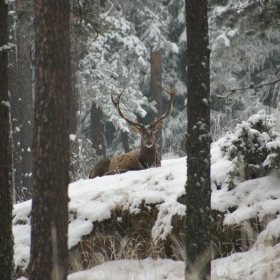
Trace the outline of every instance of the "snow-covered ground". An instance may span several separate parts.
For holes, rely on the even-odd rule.
[[[122,208],[128,210],[132,213],[137,213],[142,203],[160,203],[158,207],[158,218],[152,230],[153,239],[165,238],[171,231],[171,217],[176,214],[183,216],[186,208],[176,200],[185,193],[184,187],[186,180],[186,158],[162,160],[162,167],[139,171],[129,172],[123,174],[92,179],[80,180],[70,185],[69,190],[70,201],[69,206],[70,216],[68,245],[70,249],[78,243],[83,235],[87,235],[92,231],[95,221],[101,221],[110,217],[111,211],[117,208]],[[232,225],[244,222],[251,218],[257,218],[263,222],[263,230],[256,238],[254,246],[247,252],[230,254],[230,256],[212,261],[212,279],[280,279],[280,244],[276,244],[280,234],[280,180],[278,176],[273,174],[260,178],[239,183],[234,189],[229,191],[226,182],[227,173],[231,168],[233,163],[224,157],[220,150],[221,140],[212,145],[212,208],[225,212],[225,224]],[[83,272],[79,272],[69,275],[68,280],[95,279],[184,279],[184,262],[164,259],[153,260],[146,259],[144,260],[122,260],[105,263]],[[13,228],[15,239],[15,265],[26,268],[29,262],[30,238],[30,217],[31,201],[27,201],[14,206]],[[234,207],[237,209],[233,212],[227,210]]]

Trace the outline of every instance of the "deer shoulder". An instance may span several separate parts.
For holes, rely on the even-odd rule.
[[[169,106],[165,114],[162,115],[159,119],[155,118],[153,122],[146,126],[142,124],[137,121],[133,122],[125,117],[122,112],[119,105],[122,93],[125,91],[125,87],[115,100],[111,95],[111,99],[116,109],[119,114],[128,124],[133,131],[141,136],[141,142],[140,149],[131,151],[127,153],[110,158],[106,158],[100,161],[91,171],[88,178],[92,179],[98,176],[111,175],[119,173],[123,173],[132,170],[137,170],[144,169],[155,166],[156,167],[161,165],[157,149],[155,134],[158,130],[162,128],[163,123],[163,119],[170,115],[172,111],[172,104],[176,91],[176,87],[169,91],[163,88],[162,89],[167,92],[170,96]]]

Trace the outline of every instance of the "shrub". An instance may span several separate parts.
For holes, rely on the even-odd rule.
[[[237,179],[242,181],[256,178],[264,176],[271,170],[280,167],[280,142],[277,140],[278,134],[275,128],[276,121],[274,117],[270,115],[266,115],[264,111],[260,111],[259,113],[250,117],[247,122],[243,122],[237,125],[234,132],[227,135],[220,147],[225,156],[234,163],[233,167],[229,171],[227,181],[230,190],[235,186],[234,180]]]

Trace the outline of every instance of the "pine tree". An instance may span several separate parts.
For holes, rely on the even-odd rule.
[[[211,164],[210,157],[210,144],[211,140],[210,133],[210,58],[207,9],[207,0],[186,0],[187,51],[187,74],[188,102],[187,106],[188,114],[187,137],[186,141],[187,161],[186,206],[186,250],[187,254],[186,263],[186,275],[185,279],[207,279],[211,274],[211,192],[210,169]]]
[[[257,88],[255,86],[266,83],[279,79],[279,71],[277,67],[280,61],[279,50],[280,33],[276,23],[279,17],[280,4],[276,1],[210,1],[209,12],[210,32],[211,62],[211,86],[213,117],[218,113],[221,121],[221,125],[230,125],[231,119],[247,120],[249,116],[265,108],[270,109],[276,108],[279,100],[279,84]],[[252,85],[251,90],[235,91],[236,88],[248,87]],[[216,98],[216,95],[226,96],[233,92],[228,98],[222,100]],[[233,122],[233,126],[237,123]]]
[[[93,36],[88,40],[87,54],[81,62],[81,66],[79,74],[79,84],[82,95],[82,129],[86,135],[90,135],[90,122],[89,111],[93,101],[97,108],[101,109],[104,115],[105,121],[110,124],[110,130],[119,130],[118,137],[112,137],[116,139],[112,145],[117,143],[121,143],[121,132],[130,134],[130,130],[124,121],[117,115],[114,107],[111,101],[111,94],[116,95],[127,85],[126,93],[122,101],[124,113],[131,119],[136,119],[137,115],[143,118],[146,114],[145,108],[151,108],[154,110],[154,102],[149,102],[140,89],[143,83],[143,75],[149,70],[148,57],[148,50],[136,36],[134,27],[130,22],[123,18],[122,14],[116,10],[112,10],[110,14],[106,19],[114,28],[103,35],[97,38]],[[132,140],[136,139],[131,133]],[[106,133],[115,134],[110,131]],[[111,151],[107,149],[109,155]]]
[[[34,159],[32,212],[31,229],[31,257],[29,269],[29,280],[67,279],[67,264],[68,248],[67,243],[68,221],[68,179],[69,161],[69,94],[71,89],[70,68],[69,25],[69,18],[70,4],[68,0],[54,1],[37,0],[34,2],[35,20],[35,74],[36,81],[35,102],[34,144],[33,155]]]

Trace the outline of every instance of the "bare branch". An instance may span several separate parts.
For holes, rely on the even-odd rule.
[[[224,96],[218,95],[214,93],[210,94],[220,100],[223,100],[228,98],[237,91],[245,90],[250,89],[255,89],[262,88],[264,86],[272,85],[278,82],[280,82],[280,79],[279,79],[277,80],[276,80],[272,82],[261,84],[257,86],[256,86],[252,83],[247,87],[239,88],[230,90],[228,94],[229,95]]]

